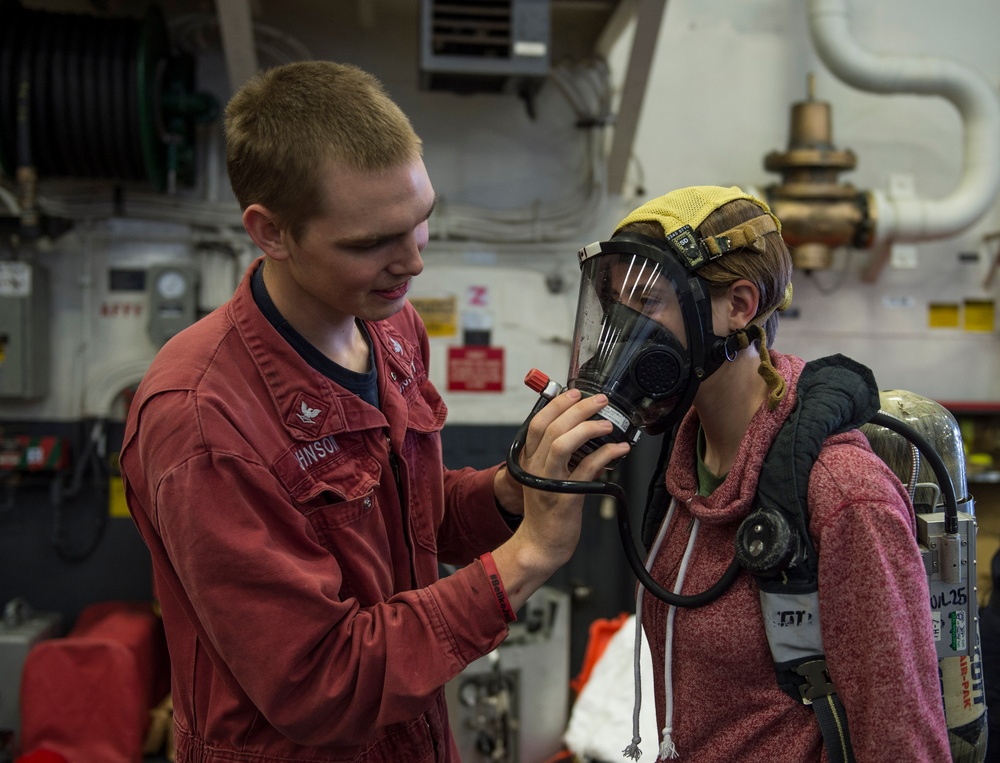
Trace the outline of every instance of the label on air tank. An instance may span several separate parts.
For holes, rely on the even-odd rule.
[[[968,647],[967,638],[967,630],[965,612],[960,610],[950,613],[951,637],[951,645],[952,649],[959,653],[967,651]]]

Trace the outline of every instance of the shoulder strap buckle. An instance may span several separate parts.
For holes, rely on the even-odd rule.
[[[794,672],[805,680],[799,685],[799,691],[804,704],[812,704],[812,700],[833,694],[836,690],[830,678],[825,659],[815,659],[794,667]]]

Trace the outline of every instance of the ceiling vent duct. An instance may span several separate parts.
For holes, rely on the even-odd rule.
[[[444,90],[463,93],[487,92],[524,94],[538,88],[550,70],[550,0],[421,0],[421,31],[420,64],[421,87],[428,90]]]

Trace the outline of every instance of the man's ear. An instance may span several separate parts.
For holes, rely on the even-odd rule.
[[[272,212],[260,204],[251,204],[243,211],[242,218],[244,228],[257,246],[261,250],[270,258],[280,260],[288,257],[285,233]]]
[[[746,279],[740,279],[730,284],[728,289],[729,315],[729,331],[735,331],[746,327],[753,318],[757,315],[760,299],[759,289],[755,284]]]

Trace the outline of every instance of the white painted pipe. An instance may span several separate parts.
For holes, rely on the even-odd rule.
[[[878,214],[874,245],[892,241],[909,242],[950,237],[969,227],[988,210],[1000,191],[1000,95],[980,73],[951,60],[936,57],[874,54],[861,48],[850,33],[847,0],[809,0],[809,18],[811,37],[819,56],[832,73],[845,83],[860,90],[877,93],[899,93],[940,96],[950,101],[959,111],[964,131],[962,173],[958,184],[950,194],[937,200],[914,198],[893,198],[877,191],[873,192]]]

